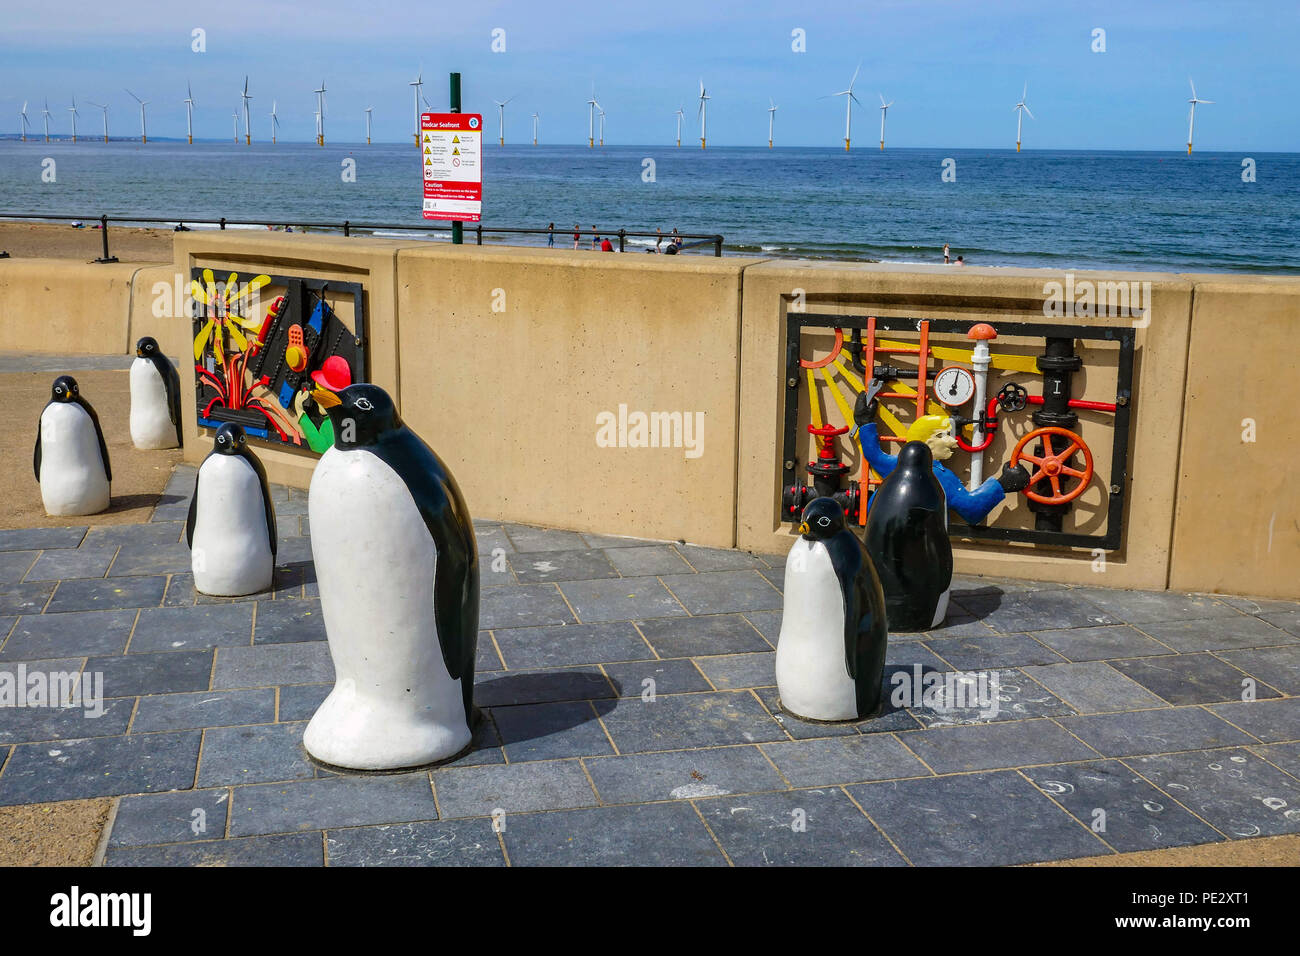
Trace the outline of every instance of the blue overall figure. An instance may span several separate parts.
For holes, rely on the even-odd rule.
[[[951,419],[936,415],[927,415],[919,418],[908,428],[906,441],[922,441],[930,448],[933,460],[933,471],[945,493],[948,507],[957,513],[970,525],[980,524],[993,508],[1009,494],[1022,490],[1029,484],[1029,474],[1022,466],[1004,465],[1001,476],[987,479],[974,491],[967,490],[959,477],[941,462],[951,457],[958,445],[954,435]],[[894,469],[898,458],[883,451],[880,444],[877,425],[874,420],[878,405],[871,388],[858,395],[854,411],[855,426],[849,436],[858,440],[864,456],[873,470],[883,479]]]

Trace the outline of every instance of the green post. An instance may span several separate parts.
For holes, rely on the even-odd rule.
[[[461,113],[461,74],[453,71],[450,75],[450,113]],[[463,223],[455,220],[452,224],[452,244],[463,244]]]

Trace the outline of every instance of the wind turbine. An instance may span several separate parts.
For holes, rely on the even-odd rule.
[[[769,111],[769,149],[773,148],[773,132],[774,114],[778,108],[772,99],[769,97],[770,106]]]
[[[142,133],[142,143],[147,143],[146,114],[145,107],[149,101],[144,101],[127,89],[128,94],[132,96],[140,105],[140,109]]]
[[[513,100],[513,96],[504,101],[493,101],[498,108],[499,112],[499,145],[504,147],[504,106]]]
[[[706,149],[706,103],[710,98],[707,93],[701,77],[700,82],[700,90],[698,116],[701,123],[701,149]]]
[[[245,145],[251,145],[251,129],[248,103],[252,98],[248,92],[248,78],[246,74],[244,89],[241,95],[241,101],[244,120],[245,136]]]
[[[1031,119],[1034,119],[1033,115],[1026,104],[1025,99],[1027,92],[1027,82],[1022,91],[1022,97],[1014,107],[1018,114],[1017,123],[1017,128],[1016,151],[1020,153],[1021,145],[1021,127],[1024,113],[1027,113]]]
[[[47,99],[42,102],[44,103],[42,112],[43,116],[44,136],[45,142],[49,143],[49,121],[51,113],[48,109],[48,101]]]
[[[109,139],[108,126],[108,105],[95,103],[91,101],[86,101],[93,106],[99,108],[103,111],[104,142],[108,143]]]
[[[680,148],[681,144],[681,126],[684,115],[684,109],[679,105],[679,109],[675,113],[677,120],[676,147]]]
[[[187,79],[187,98],[183,101],[186,107],[187,115],[187,139],[189,144],[193,145],[192,126],[192,111],[195,104],[192,96],[192,92],[190,83]]]
[[[323,80],[321,87],[313,92],[317,95],[317,145],[324,147],[323,121],[323,117],[325,109],[325,99],[326,87]]]
[[[846,90],[837,92],[831,95],[837,96],[842,95],[846,96],[846,123],[844,140],[846,152],[850,149],[851,133],[851,107],[853,102],[857,102],[862,105],[857,99],[853,91],[854,85],[860,70],[861,62],[858,66],[847,89]]]
[[[27,102],[25,101],[19,115],[20,115],[21,122],[20,133],[22,142],[26,142],[26,133],[29,126],[29,123],[27,115]]]
[[[72,134],[72,142],[76,143],[76,117],[79,115],[75,105],[75,97],[72,97],[72,105],[68,108],[71,114]]]
[[[598,107],[599,123],[599,132],[598,143],[602,148],[604,144],[605,120],[606,113],[603,108]]]
[[[1188,155],[1190,156],[1192,152],[1194,118],[1195,108],[1197,104],[1213,104],[1215,101],[1204,100],[1197,97],[1194,84],[1189,76],[1189,85],[1191,86],[1192,96],[1190,101],[1188,144]]]
[[[589,109],[589,148],[594,148],[594,125],[595,111],[600,108],[594,96],[594,82],[591,96],[587,102]]]
[[[884,147],[885,133],[885,126],[887,111],[894,103],[894,101],[886,103],[883,98],[883,94],[879,94],[881,105],[880,109],[882,114],[881,119],[880,148],[883,152]]]
[[[371,145],[371,124],[373,107],[368,107],[364,110],[366,118],[366,141],[367,145]]]
[[[273,107],[271,113],[269,114],[272,121],[272,135],[271,139],[272,145],[276,145],[276,135],[278,128],[277,101],[273,100]]]
[[[233,125],[233,140],[235,144],[238,144],[239,138],[238,126],[239,120],[239,111],[235,111],[232,115]]]
[[[538,146],[538,136],[539,114],[535,111],[532,115],[533,123],[533,145]]]
[[[413,89],[414,98],[415,132],[414,137],[417,148],[420,146],[420,116],[421,112],[420,105],[422,81],[422,66],[416,80],[408,83]]]

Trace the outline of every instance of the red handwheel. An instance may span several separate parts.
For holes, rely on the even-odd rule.
[[[1069,430],[1061,427],[1052,426],[1033,430],[1024,436],[1017,444],[1010,457],[1010,465],[1015,466],[1022,460],[1032,463],[1036,468],[1029,478],[1030,485],[1022,492],[1030,499],[1046,504],[1062,504],[1070,501],[1082,494],[1093,476],[1094,466],[1091,453],[1081,437]],[[1044,453],[1040,458],[1023,450],[1034,439],[1042,439]],[[1076,450],[1084,455],[1085,466],[1082,471],[1066,464]],[[1044,480],[1050,483],[1052,495],[1045,495],[1034,491],[1032,486]],[[1068,476],[1079,479],[1077,484],[1068,491],[1061,491],[1061,479]],[[1059,452],[1053,450],[1051,438],[1054,434],[1067,441],[1064,449]]]

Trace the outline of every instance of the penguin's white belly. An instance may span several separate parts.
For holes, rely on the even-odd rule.
[[[105,472],[95,425],[89,414],[76,403],[51,403],[41,414],[41,451],[40,484],[43,503],[47,514],[54,516],[95,514],[107,509],[110,497],[109,482]]]
[[[196,491],[198,502],[191,545],[194,586],[201,593],[222,596],[253,594],[271,588],[273,573],[273,562],[260,479],[253,467],[242,456],[215,454],[206,458],[199,471]]]
[[[460,680],[450,677],[444,662],[435,619],[433,585],[437,557],[434,542],[404,481],[385,463],[369,451],[329,449],[313,472],[309,493],[312,549],[325,626],[336,673],[336,686],[318,710],[304,734],[304,745],[313,756],[330,764],[357,769],[389,769],[426,764],[451,757],[468,746],[472,735],[466,720]]]
[[[843,594],[828,552],[823,544],[800,537],[791,549],[785,569],[783,611],[775,662],[775,673],[781,705],[793,714],[822,721],[849,720],[857,717],[856,684],[847,671]]]
[[[951,591],[951,580],[937,601],[935,614],[930,627],[937,627],[945,620]],[[940,488],[944,503],[943,512],[945,531],[949,526],[949,512],[946,503],[946,494]]]
[[[177,446],[176,425],[171,421],[166,385],[154,364],[143,358],[137,358],[130,368],[130,430],[133,443],[136,448],[144,450],[169,448]]]

